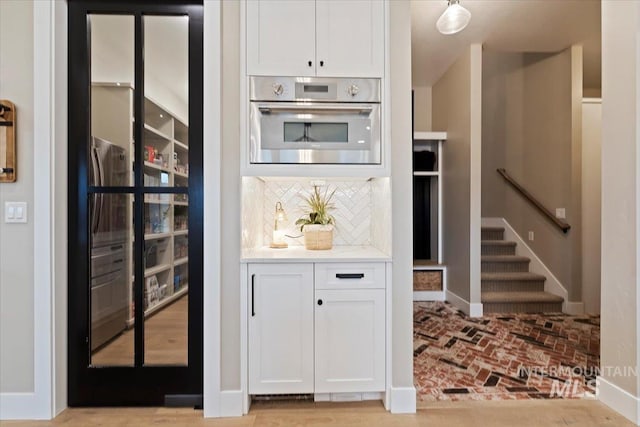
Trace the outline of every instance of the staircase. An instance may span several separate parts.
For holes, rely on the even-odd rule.
[[[550,312],[562,312],[563,298],[544,291],[545,276],[529,272],[529,258],[516,255],[516,242],[504,241],[504,227],[482,227],[481,234],[481,298],[484,313],[527,313]]]

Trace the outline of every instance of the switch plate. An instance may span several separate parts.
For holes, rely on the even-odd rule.
[[[27,202],[5,202],[5,223],[27,223]]]
[[[566,219],[566,213],[565,208],[556,208],[556,218],[561,219]]]
[[[534,241],[534,231],[529,231],[528,234],[528,240],[530,241]]]

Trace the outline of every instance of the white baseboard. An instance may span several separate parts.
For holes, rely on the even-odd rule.
[[[566,314],[575,315],[581,315],[585,313],[584,303],[582,302],[576,302],[566,301],[563,306],[564,311]]]
[[[580,309],[573,303],[569,303],[568,291],[546,265],[539,258],[526,242],[504,218],[482,218],[482,227],[502,227],[505,229],[504,236],[505,240],[517,242],[516,250],[516,254],[520,256],[525,256],[530,258],[529,270],[534,273],[544,275],[546,279],[544,286],[544,290],[549,293],[563,297],[563,312],[568,313],[567,309],[575,310]],[[573,312],[569,314],[582,314],[584,311],[584,307],[582,307],[582,313]],[[575,305],[568,309],[568,304],[573,304]]]
[[[446,301],[446,296],[445,291],[413,291],[413,301]]]
[[[454,306],[466,314],[471,317],[481,317],[483,314],[483,307],[482,303],[471,303],[462,298],[449,290],[446,290],[446,300]]]
[[[47,420],[51,419],[51,414],[43,414],[40,408],[42,407],[39,396],[33,391],[28,393],[0,393],[0,420]]]
[[[390,412],[396,414],[412,414],[416,412],[416,391],[415,387],[391,387],[391,403]]]
[[[612,383],[601,377],[597,377],[597,399],[632,422],[640,426],[640,398],[636,397]]]
[[[220,392],[220,417],[238,417],[243,415],[243,394],[242,390],[228,390]]]

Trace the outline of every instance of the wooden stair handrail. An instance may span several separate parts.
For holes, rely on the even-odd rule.
[[[527,200],[532,204],[545,216],[550,220],[565,233],[569,231],[571,227],[568,223],[556,217],[552,212],[545,207],[530,193],[519,184],[508,174],[504,168],[498,168],[497,171],[503,178]]]

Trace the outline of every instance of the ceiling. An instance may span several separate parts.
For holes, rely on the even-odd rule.
[[[584,69],[583,86],[587,88],[601,88],[601,0],[461,0],[460,4],[471,12],[472,17],[469,25],[459,34],[444,36],[437,31],[435,23],[447,6],[447,0],[412,0],[412,71],[413,87],[432,86],[471,43],[482,43],[485,49],[507,52],[555,52],[563,50],[574,44],[582,44]]]

